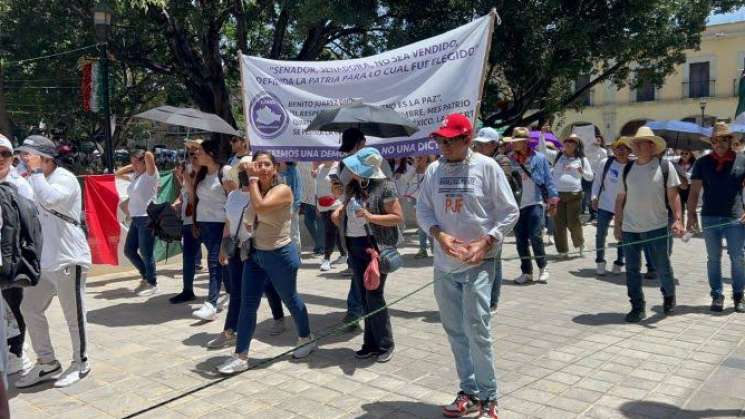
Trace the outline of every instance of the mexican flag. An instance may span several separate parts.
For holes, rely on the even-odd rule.
[[[100,64],[96,61],[89,61],[82,64],[82,77],[81,90],[83,107],[84,111],[97,113],[101,108],[103,93],[103,78],[101,77]]]
[[[739,81],[738,88],[738,103],[737,108],[735,114],[734,124],[745,124],[745,69],[741,74]]]
[[[126,265],[130,263],[124,255],[124,244],[128,229],[126,217],[120,206],[127,198],[127,189],[129,181],[116,178],[113,174],[84,176],[83,180],[85,219],[88,230],[88,240],[94,264],[115,265]],[[159,190],[156,203],[173,202],[179,194],[178,184],[172,171],[161,173]],[[181,253],[181,243],[172,243],[167,246],[158,239],[155,246],[155,252],[156,262]]]

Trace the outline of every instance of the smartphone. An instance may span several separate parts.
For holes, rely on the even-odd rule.
[[[249,185],[249,178],[248,174],[244,171],[240,171],[238,175],[239,179],[239,186],[242,188]]]

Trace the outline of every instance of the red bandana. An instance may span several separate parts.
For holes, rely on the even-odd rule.
[[[727,163],[735,160],[736,155],[734,151],[730,150],[722,156],[719,155],[715,152],[711,153],[712,158],[716,161],[716,171],[718,172],[722,171]]]

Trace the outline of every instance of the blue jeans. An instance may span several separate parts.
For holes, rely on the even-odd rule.
[[[745,269],[743,251],[743,246],[745,242],[745,226],[738,222],[737,218],[728,217],[702,216],[702,223],[707,254],[707,271],[712,297],[722,296],[723,291],[721,265],[722,239],[727,240],[727,249],[731,263],[731,273],[733,293],[742,293],[745,286]],[[729,222],[735,223],[725,226],[712,228],[712,226],[724,224]]]
[[[283,247],[271,251],[253,250],[249,259],[244,262],[240,309],[236,347],[236,353],[244,353],[248,351],[256,326],[258,308],[266,287],[266,282],[271,282],[282,300],[291,313],[300,337],[307,337],[311,334],[307,309],[297,291],[297,274],[300,264],[300,260],[296,246],[291,243]]]
[[[490,327],[491,316],[489,308],[491,291],[495,277],[497,259],[490,259],[464,272],[451,274],[434,269],[434,293],[439,309],[442,324],[447,334],[454,357],[461,390],[468,394],[476,396],[483,400],[493,400],[497,398],[497,385],[494,368],[494,358]]]
[[[229,330],[235,332],[237,329],[239,315],[240,311],[241,297],[242,279],[243,263],[241,260],[239,252],[236,252],[236,254],[228,260],[228,264],[225,267],[225,273],[230,284],[229,304],[224,326],[225,331]]]
[[[521,258],[521,272],[527,274],[532,274],[532,267],[530,247],[532,247],[538,268],[542,269],[546,267],[545,250],[542,235],[544,216],[544,210],[542,205],[533,205],[521,209],[519,218],[515,228],[516,245],[518,253]]]
[[[216,306],[223,281],[223,270],[219,262],[219,254],[224,228],[224,223],[220,222],[198,222],[199,236],[206,248],[208,253],[207,257],[209,274],[209,284],[207,301],[214,306]],[[229,283],[225,282],[226,290],[230,294]]]
[[[303,213],[304,224],[312,239],[314,244],[314,253],[322,253],[324,248],[324,237],[322,228],[323,228],[321,220],[316,211],[316,206],[305,203],[301,203],[301,206]]]
[[[155,235],[153,229],[149,227],[149,217],[145,216],[132,218],[126,238],[124,251],[125,255],[135,267],[145,281],[152,285],[156,285],[156,264],[154,254]]]
[[[597,214],[596,246],[596,263],[605,263],[605,249],[606,239],[610,223],[613,219],[614,213],[602,209],[598,209]],[[616,260],[613,264],[620,266],[624,266],[624,253],[622,243],[618,243]]]
[[[200,238],[194,236],[192,230],[192,224],[182,225],[182,246],[183,250],[182,255],[182,271],[183,293],[193,293],[193,284],[195,273],[195,266],[201,262],[201,242]]]
[[[642,282],[642,277],[640,272],[642,251],[644,247],[648,247],[660,281],[663,296],[675,296],[675,283],[668,253],[668,241],[666,237],[669,228],[665,227],[660,229],[639,233],[623,232],[623,242],[627,244],[625,249],[627,290],[631,303],[636,304],[644,302]],[[639,240],[646,242],[636,244]],[[647,241],[654,238],[657,240]]]
[[[420,228],[418,228],[417,232],[419,244],[419,251],[426,251],[427,249],[428,237],[426,233]],[[433,244],[430,239],[430,245],[433,246]]]
[[[491,294],[490,305],[494,305],[498,304],[501,293],[502,277],[501,244],[499,245],[495,259],[496,259],[496,265],[495,269],[494,282],[492,288]]]

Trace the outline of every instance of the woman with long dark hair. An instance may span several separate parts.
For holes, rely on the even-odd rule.
[[[593,181],[593,174],[590,163],[585,156],[581,139],[576,134],[572,134],[562,141],[562,151],[557,156],[552,169],[552,178],[559,194],[559,202],[556,214],[554,215],[555,229],[555,242],[557,251],[561,257],[568,257],[568,245],[567,228],[570,232],[573,245],[581,254],[584,248],[584,240],[580,218],[583,194],[582,180]]]
[[[687,203],[690,190],[690,182],[694,164],[696,162],[696,158],[692,151],[688,150],[679,150],[679,159],[677,163],[681,173],[685,174],[685,178],[681,180],[681,184],[678,188],[678,192],[682,203]],[[685,219],[686,205],[681,205],[682,210],[681,215],[682,219]]]
[[[225,205],[227,198],[227,191],[222,183],[223,177],[230,171],[230,166],[224,165],[219,156],[219,145],[217,141],[210,140],[202,143],[200,148],[196,148],[196,156],[200,166],[195,176],[191,195],[194,199],[193,222],[193,234],[200,239],[207,249],[208,255],[209,287],[207,299],[199,310],[193,312],[193,316],[201,320],[210,321],[215,320],[217,316],[217,304],[220,291],[223,281],[223,269],[219,262],[219,256],[225,221]],[[226,288],[229,293],[229,284],[225,282]],[[184,279],[193,282],[193,278]]]
[[[352,280],[361,292],[365,314],[369,314],[385,306],[384,290],[387,274],[380,273],[380,284],[374,289],[364,285],[365,272],[371,260],[370,249],[396,246],[399,238],[398,224],[403,223],[403,215],[396,188],[392,180],[388,179],[381,168],[383,159],[379,151],[371,147],[366,147],[343,160],[344,166],[352,172],[353,178],[347,186],[343,206],[335,210],[333,218],[342,231],[348,251],[348,260],[353,273]],[[364,319],[364,332],[363,347],[354,355],[360,359],[375,357],[380,362],[387,362],[393,357],[394,345],[389,312],[385,309]]]
[[[297,291],[297,274],[300,264],[299,252],[291,239],[291,225],[293,198],[291,189],[278,181],[278,165],[273,156],[267,152],[261,151],[254,154],[253,161],[248,167],[249,183],[250,209],[244,216],[243,222],[251,226],[253,230],[251,250],[244,264],[237,338],[234,357],[218,367],[218,371],[223,374],[232,374],[249,369],[248,352],[255,330],[257,318],[257,312],[267,281],[271,283],[291,313],[298,333],[298,347],[292,355],[297,359],[306,357],[315,349],[316,345],[310,332],[309,318],[306,306]]]

